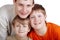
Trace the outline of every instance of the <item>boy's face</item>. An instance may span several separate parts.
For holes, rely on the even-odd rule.
[[[42,27],[45,22],[45,17],[41,11],[39,10],[35,11],[33,11],[30,16],[30,19],[32,28],[37,29],[43,28]]]
[[[34,5],[33,2],[33,0],[16,0],[18,1],[14,2],[16,14],[18,15],[22,18],[27,18],[27,16],[31,13],[33,5]]]
[[[18,22],[15,22],[15,28],[14,28],[16,35],[20,37],[24,37],[27,36],[27,35],[30,30],[28,24],[23,25]]]

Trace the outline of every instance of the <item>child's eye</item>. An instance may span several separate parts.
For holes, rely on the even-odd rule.
[[[26,27],[25,24],[24,27]]]
[[[35,18],[33,17],[35,16],[31,17],[31,18]]]
[[[17,27],[20,27],[18,24]]]
[[[18,25],[17,27],[19,27]]]
[[[41,17],[39,14],[38,17]]]

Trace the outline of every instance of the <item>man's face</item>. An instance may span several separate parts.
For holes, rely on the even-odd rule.
[[[17,15],[18,15],[22,18],[27,18],[27,16],[31,13],[32,9],[33,5],[34,7],[33,0],[16,0],[18,1],[14,2],[15,7],[15,11]]]

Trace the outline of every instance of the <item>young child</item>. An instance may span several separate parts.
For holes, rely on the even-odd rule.
[[[13,19],[12,24],[13,28],[15,33],[15,35],[7,37],[7,40],[33,40],[27,36],[29,35],[27,35],[31,28],[30,27],[29,18],[23,19],[22,19],[18,16],[17,16]]]
[[[31,12],[30,17],[31,26],[33,29],[30,33],[29,37],[30,36],[33,40],[60,40],[60,26],[57,25],[53,23],[47,22],[46,21],[46,12],[43,6],[38,4],[35,4],[35,5],[32,10],[32,14]]]

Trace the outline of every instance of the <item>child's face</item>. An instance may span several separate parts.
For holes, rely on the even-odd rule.
[[[42,15],[44,14],[40,11],[33,11],[30,16],[31,25],[33,29],[38,29],[42,28],[43,23],[45,23],[45,15]]]
[[[20,37],[23,37],[27,36],[27,35],[30,30],[28,24],[23,25],[18,22],[15,22],[15,29],[14,27],[16,35]]]

